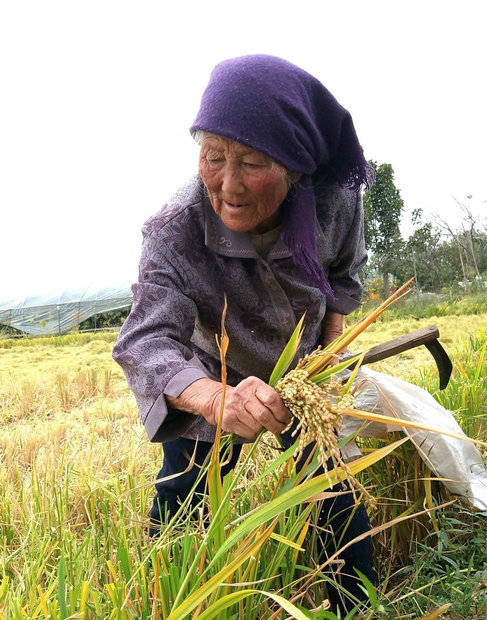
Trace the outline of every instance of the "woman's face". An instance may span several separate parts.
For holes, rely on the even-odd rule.
[[[207,189],[212,206],[216,214],[220,217],[227,228],[236,232],[262,233],[272,229],[279,224],[279,209],[288,191],[288,183],[285,169],[270,158],[262,153],[231,140],[214,134],[205,134],[202,142],[199,160],[199,173]]]

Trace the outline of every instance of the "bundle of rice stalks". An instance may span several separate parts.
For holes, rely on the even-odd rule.
[[[331,462],[331,469],[341,467],[344,472],[356,499],[356,490],[361,493],[366,503],[372,508],[375,504],[375,500],[356,478],[352,474],[342,457],[338,443],[342,422],[342,416],[345,409],[354,408],[354,399],[350,390],[358,365],[345,385],[335,376],[337,371],[321,383],[316,383],[316,374],[309,373],[306,367],[312,361],[314,354],[300,360],[296,368],[292,370],[276,384],[275,388],[298,422],[293,435],[299,434],[297,457],[299,459],[309,444],[315,441],[318,454],[318,461],[328,475],[328,466]]]
[[[340,353],[389,307],[412,290],[413,278],[393,293],[388,299],[324,348],[319,347],[314,351],[300,360],[295,368],[285,374],[298,350],[302,333],[304,316],[300,321],[274,369],[269,384],[274,387],[298,422],[295,434],[299,433],[299,440],[297,458],[301,456],[306,446],[315,442],[318,455],[318,462],[327,474],[331,463],[332,469],[341,468],[355,496],[358,492],[369,506],[374,506],[375,500],[354,476],[342,458],[339,446],[339,438],[343,415],[350,415],[368,421],[377,421],[386,424],[399,424],[406,427],[443,433],[477,443],[481,442],[426,426],[392,417],[361,411],[355,408],[353,383],[363,359],[363,354],[350,357],[340,363]],[[343,381],[339,374],[351,366],[353,369],[347,381]]]

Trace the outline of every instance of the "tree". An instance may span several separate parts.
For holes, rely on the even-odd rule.
[[[436,217],[437,223],[444,235],[450,238],[452,243],[456,248],[461,266],[464,286],[468,285],[469,279],[481,278],[483,270],[487,261],[487,226],[481,223],[479,216],[475,216],[471,208],[465,203],[454,197],[453,198],[463,213],[463,218],[461,224],[455,228],[450,225],[448,221],[438,215]],[[473,197],[468,194],[467,199],[469,200]]]
[[[444,286],[449,287],[461,277],[462,273],[454,244],[443,242],[441,231],[430,222],[424,222],[422,210],[417,208],[412,214],[412,224],[417,227],[404,244],[402,249],[401,260],[396,264],[394,274],[400,281],[404,281],[413,274],[415,278],[418,288],[424,291],[432,291],[437,290]]]
[[[383,280],[384,291],[389,291],[389,274],[394,271],[394,267],[402,250],[403,244],[400,233],[399,224],[404,204],[399,192],[394,183],[394,172],[391,164],[386,163],[378,165],[376,161],[370,161],[376,172],[376,181],[364,196],[365,236],[366,246],[372,253],[372,261],[381,275]]]

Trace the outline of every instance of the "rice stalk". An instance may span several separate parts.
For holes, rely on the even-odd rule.
[[[321,346],[300,360],[295,368],[279,378],[274,386],[284,403],[299,422],[293,434],[299,434],[298,458],[302,455],[307,445],[315,441],[318,448],[318,460],[326,475],[329,470],[327,462],[331,461],[332,469],[342,468],[356,500],[359,492],[369,507],[375,507],[375,499],[353,475],[342,457],[338,443],[344,413],[354,409],[354,397],[351,391],[351,386],[364,356],[356,356],[337,364],[340,353],[393,303],[410,292],[411,279],[398,289],[385,301],[323,349]],[[353,373],[345,385],[336,375],[350,366],[354,366]],[[292,339],[300,339],[302,320],[300,320],[298,332],[293,333]]]

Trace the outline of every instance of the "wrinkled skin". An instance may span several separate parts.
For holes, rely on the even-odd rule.
[[[226,390],[222,424],[222,428],[228,432],[232,432],[247,439],[254,440],[262,429],[266,429],[277,435],[282,433],[293,418],[275,390],[254,375],[242,380],[236,387],[227,386]],[[217,425],[220,409],[222,390],[218,390],[212,397],[210,406],[205,417],[210,424]]]
[[[227,228],[236,232],[263,233],[277,226],[280,220],[280,207],[288,191],[289,185],[285,169],[263,153],[226,138],[212,134],[205,134],[201,146],[199,161],[199,172],[208,192],[211,204],[216,214],[220,217]]]

